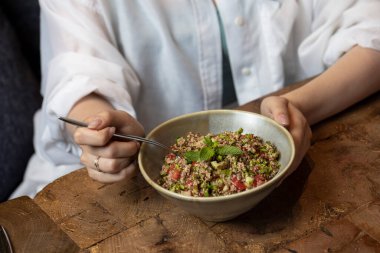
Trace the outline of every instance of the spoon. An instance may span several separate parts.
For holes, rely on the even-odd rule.
[[[10,239],[8,234],[4,227],[1,224],[0,227],[0,251],[2,252],[9,253],[13,253],[12,245],[10,241]]]
[[[114,133],[113,136],[114,137],[119,138],[125,140],[134,140],[147,143],[150,144],[155,145],[162,148],[166,149],[172,152],[174,152],[169,147],[159,142],[141,137],[140,136],[130,135],[126,135]],[[80,121],[65,117],[59,117],[59,120],[61,120],[65,122],[76,126],[83,127],[88,127],[88,124]]]

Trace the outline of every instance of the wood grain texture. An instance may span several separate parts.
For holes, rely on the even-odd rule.
[[[80,248],[49,218],[33,200],[27,197],[20,197],[0,204],[0,224],[5,227],[10,238],[14,252],[40,253],[41,252],[47,253],[52,252],[65,252],[69,253],[79,252]]]

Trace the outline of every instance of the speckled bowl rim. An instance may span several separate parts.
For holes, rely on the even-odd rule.
[[[226,201],[232,199],[240,198],[246,195],[250,195],[261,191],[271,187],[273,184],[277,184],[279,180],[280,180],[285,176],[294,160],[295,154],[295,148],[294,141],[291,135],[287,129],[279,124],[275,121],[267,117],[260,114],[246,111],[238,110],[216,109],[218,110],[209,110],[190,113],[178,116],[170,119],[162,123],[149,132],[146,138],[149,138],[160,129],[167,125],[184,118],[190,118],[198,115],[213,114],[217,113],[218,114],[237,114],[235,113],[244,114],[249,114],[262,119],[269,122],[277,128],[284,133],[290,143],[291,152],[291,156],[289,162],[282,171],[278,173],[269,181],[257,187],[242,192],[236,193],[229,195],[220,196],[202,197],[195,197],[183,195],[171,191],[164,188],[151,179],[147,173],[142,165],[142,153],[140,152],[138,156],[138,163],[140,171],[147,182],[155,189],[162,194],[167,195],[173,198],[183,200],[189,202],[215,202]],[[146,144],[142,144],[141,148],[143,149]]]

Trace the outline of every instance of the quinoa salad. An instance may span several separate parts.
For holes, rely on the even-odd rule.
[[[271,143],[251,133],[243,134],[243,128],[236,131],[227,131],[217,134],[211,134],[203,135],[196,133],[189,132],[186,136],[177,138],[176,143],[171,146],[172,152],[166,155],[162,167],[158,184],[167,189],[174,192],[189,196],[201,197],[222,196],[240,192],[251,189],[263,184],[273,178],[280,168],[279,158],[280,154],[276,147]]]

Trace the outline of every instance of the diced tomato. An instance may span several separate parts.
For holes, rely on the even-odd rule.
[[[188,186],[192,186],[193,185],[193,181],[190,179],[189,178],[186,182],[187,187]]]
[[[265,184],[265,178],[261,175],[257,175],[254,177],[254,181],[253,183],[254,187],[262,185],[264,182]]]
[[[235,176],[233,177],[232,177],[231,181],[238,190],[242,191],[246,189],[246,187],[244,183]]]
[[[177,156],[173,153],[169,153],[167,156],[169,159],[174,160],[176,157]]]
[[[176,180],[178,180],[180,178],[181,172],[179,170],[175,169],[171,170],[170,173],[171,179]]]

